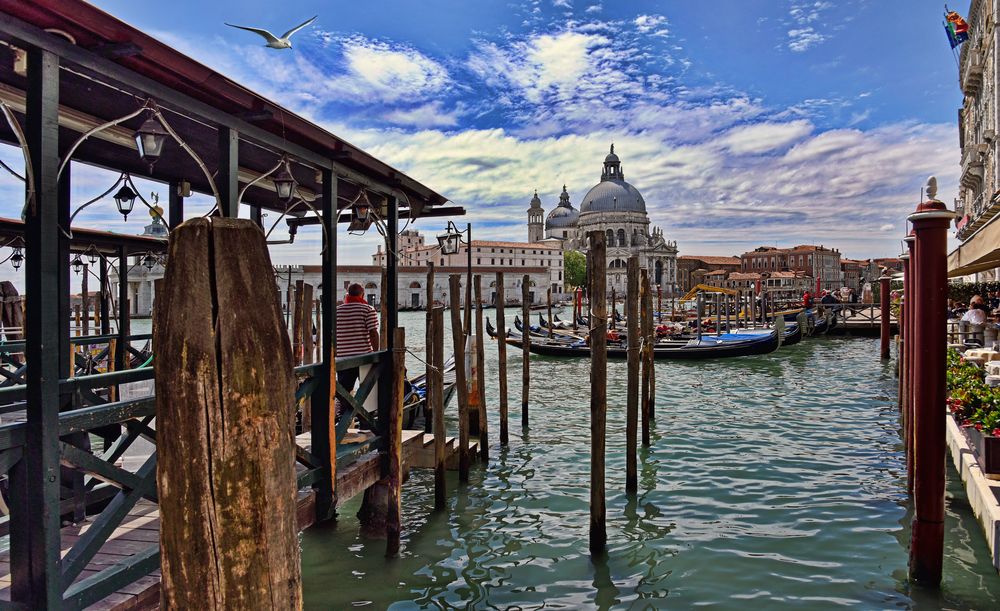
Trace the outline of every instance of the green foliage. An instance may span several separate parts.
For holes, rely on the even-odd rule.
[[[584,286],[586,282],[586,257],[583,253],[567,249],[564,253],[564,281],[567,286],[576,287]]]
[[[973,364],[966,362],[956,350],[948,349],[946,376],[948,392],[947,405],[961,426],[973,426],[987,435],[1000,436],[1000,388],[993,388],[986,385],[984,380],[985,374],[983,370]]]
[[[981,282],[977,283],[961,283],[949,284],[948,298],[959,301],[967,304],[971,298],[976,295],[980,295],[985,298],[987,293],[991,293],[1000,290],[1000,282]]]

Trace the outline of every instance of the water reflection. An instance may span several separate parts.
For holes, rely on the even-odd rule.
[[[977,523],[971,517],[955,473],[950,470],[945,579],[940,593],[911,588],[906,579],[909,514],[891,368],[878,364],[872,340],[815,338],[767,357],[704,363],[657,363],[656,421],[651,448],[639,448],[639,495],[625,496],[625,364],[609,363],[607,472],[609,548],[607,557],[592,559],[587,549],[589,462],[588,360],[532,359],[531,430],[521,435],[519,408],[511,409],[511,446],[500,449],[494,437],[490,465],[473,470],[470,486],[459,488],[455,472],[448,472],[448,510],[433,512],[433,472],[415,469],[404,489],[404,550],[394,562],[384,560],[384,542],[361,539],[351,506],[336,527],[313,529],[302,535],[305,606],[321,610],[365,604],[374,608],[685,608],[697,605],[808,608],[843,606],[867,608],[998,608],[1000,587]],[[423,313],[400,315],[417,352],[423,337]],[[510,350],[510,404],[519,406],[520,353]],[[487,344],[488,404],[496,406],[495,344]],[[491,413],[490,432],[498,431],[495,413]],[[455,427],[454,403],[448,420]]]

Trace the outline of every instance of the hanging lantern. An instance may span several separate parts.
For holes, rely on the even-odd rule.
[[[95,247],[92,245],[88,250],[87,254],[90,265],[95,265],[97,261],[98,253]]]
[[[24,261],[24,256],[20,247],[15,247],[13,253],[10,258],[10,261],[15,271],[16,271],[20,268]]]
[[[125,183],[113,197],[116,202],[119,211],[127,222],[127,216],[132,212],[137,193]]]
[[[351,205],[351,220],[347,231],[366,231],[371,225],[373,221],[371,211],[371,205],[363,190],[360,197]]]
[[[77,254],[71,263],[74,273],[78,275],[82,271],[84,264],[79,254]]]
[[[294,179],[288,170],[287,164],[283,164],[280,170],[272,178],[278,198],[286,202],[292,198],[292,193],[296,183]]]
[[[151,253],[147,253],[144,257],[142,262],[145,268],[149,271],[156,265],[157,261],[156,257]]]
[[[457,254],[459,250],[461,234],[452,230],[450,224],[446,232],[446,233],[438,235],[437,237],[442,254],[445,255]]]
[[[151,170],[153,164],[158,160],[163,150],[167,137],[169,134],[154,116],[149,116],[138,129],[135,134],[135,138],[139,153],[142,159],[148,163]]]

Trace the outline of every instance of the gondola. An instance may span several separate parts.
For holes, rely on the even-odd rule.
[[[773,330],[769,333],[756,336],[745,336],[737,338],[710,336],[684,342],[658,343],[653,350],[654,358],[660,360],[697,360],[769,354],[779,348],[779,342],[777,332]],[[534,341],[529,344],[529,350],[533,353],[545,356],[588,358],[590,354],[590,348],[581,342],[570,345],[560,342]],[[606,352],[609,359],[626,359],[627,349],[619,346],[610,346]],[[519,345],[518,340],[514,338],[507,338],[508,343],[515,346]]]
[[[425,418],[429,417],[426,399],[426,372],[408,379],[404,390],[403,415],[404,425],[408,428],[412,428],[417,422],[418,417],[422,415]],[[455,361],[453,355],[444,364],[443,406],[447,406],[456,390]]]

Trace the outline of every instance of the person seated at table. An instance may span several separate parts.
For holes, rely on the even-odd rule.
[[[970,306],[963,316],[961,320],[974,325],[982,325],[986,323],[988,312],[983,299],[980,295],[975,295],[970,301]]]

